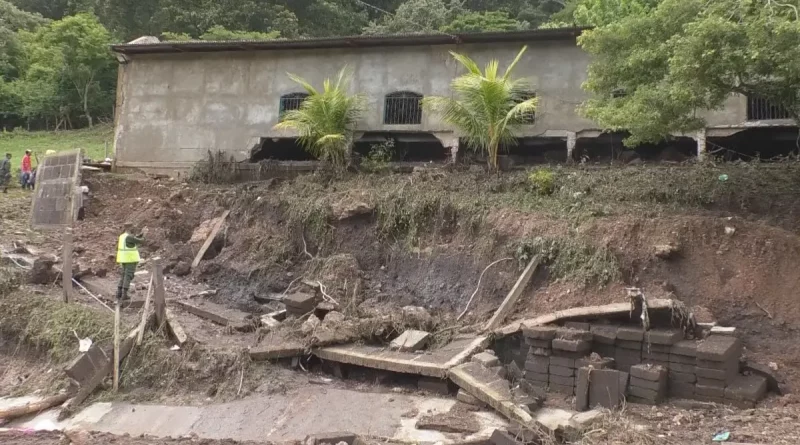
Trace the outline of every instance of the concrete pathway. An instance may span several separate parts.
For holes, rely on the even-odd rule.
[[[455,435],[415,429],[416,422],[423,415],[448,412],[456,400],[391,393],[371,393],[329,388],[307,387],[286,393],[252,398],[225,404],[194,407],[186,406],[133,405],[125,403],[95,403],[67,421],[58,423],[56,410],[43,413],[35,418],[15,423],[10,426],[43,430],[79,429],[136,436],[143,434],[161,437],[177,437],[195,434],[201,438],[264,441],[301,440],[310,434],[344,431],[405,441],[422,442],[447,442],[489,436],[494,429],[506,425],[505,420],[492,412],[479,412],[475,414],[481,425],[481,432],[472,436]],[[0,407],[27,403],[25,399],[0,399]]]

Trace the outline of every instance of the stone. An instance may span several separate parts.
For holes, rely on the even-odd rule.
[[[501,379],[506,379],[507,377],[507,371],[505,367],[501,365],[497,365],[499,366],[490,367],[489,370],[496,376]]]
[[[496,356],[489,354],[485,352],[481,352],[481,353],[474,355],[470,361],[480,363],[484,366],[489,368],[497,366],[501,363]]]
[[[641,342],[644,338],[644,330],[640,327],[619,327],[617,330],[617,340],[634,341]]]
[[[567,377],[573,377],[575,372],[574,368],[570,368],[558,366],[551,364],[549,370],[550,375],[553,375]]]
[[[527,327],[522,329],[523,337],[530,338],[540,340],[552,340],[555,336],[556,332],[558,328],[554,326],[539,326],[537,327]]]
[[[654,253],[656,257],[663,259],[668,259],[672,257],[678,253],[680,249],[677,245],[671,243],[669,244],[663,244],[654,246]]]
[[[463,389],[459,389],[456,398],[458,401],[474,406],[483,407],[486,405],[475,397],[468,393]]]
[[[528,359],[525,363],[525,367],[526,371],[531,371],[541,373],[549,373],[550,357],[541,357],[535,356]]]
[[[615,359],[606,357],[601,357],[596,354],[592,354],[591,356],[576,360],[575,361],[575,367],[580,368],[587,367],[595,369],[613,369],[615,365]]]
[[[591,349],[591,343],[587,341],[580,340],[576,340],[554,339],[552,343],[553,349],[555,349],[572,352],[588,353]]]
[[[270,315],[262,315],[260,318],[262,332],[268,332],[280,326],[280,322],[276,320]]]
[[[635,377],[630,377],[630,386],[634,386],[647,389],[653,390],[658,392],[662,394],[666,394],[668,383],[666,379],[658,381],[653,381],[642,379]]]
[[[682,331],[673,329],[653,329],[645,333],[644,340],[647,343],[670,346],[675,344],[684,339],[684,334]]]
[[[402,352],[414,352],[422,349],[426,347],[430,339],[431,335],[429,332],[410,329],[405,331],[398,337],[393,340],[390,344],[390,348],[398,350]],[[496,357],[492,356],[498,363],[500,362]]]
[[[448,381],[444,379],[439,379],[431,377],[420,377],[418,381],[418,387],[423,390],[438,394],[444,395],[448,395],[450,391]]]
[[[683,356],[687,357],[696,358],[697,354],[698,342],[693,340],[682,340],[672,345],[670,352],[671,355]]]
[[[554,385],[568,386],[572,387],[575,386],[575,376],[562,376],[550,374],[549,378],[549,382],[551,385],[556,384]]]
[[[545,340],[530,338],[525,338],[525,343],[529,345],[530,346],[537,348],[551,348],[551,340]]]
[[[673,371],[671,368],[669,372],[668,378],[670,382],[679,382],[692,384],[696,383],[697,379],[696,375],[692,373],[688,373]]]
[[[624,340],[618,338],[616,341],[616,345],[618,349],[624,349],[642,352],[642,342],[638,341]]]
[[[726,388],[724,393],[724,397],[730,400],[756,402],[765,397],[767,391],[768,383],[767,379],[762,376],[755,375],[749,376],[740,376],[733,380]]]
[[[326,314],[323,320],[323,326],[335,326],[339,325],[344,322],[346,318],[345,315],[340,312],[336,311],[331,311]],[[422,332],[420,331],[414,331],[417,332]]]
[[[304,314],[313,311],[318,301],[317,297],[315,295],[304,293],[295,293],[284,297],[282,301],[286,306],[288,311],[297,314]]]
[[[712,335],[699,343],[697,349],[697,358],[700,360],[705,360],[719,362],[725,362],[733,357],[738,359],[742,352],[742,342],[737,338],[725,335]]]
[[[319,318],[312,314],[301,326],[301,332],[306,335],[313,333],[316,329],[316,328],[320,326],[321,322]]]
[[[524,378],[524,370],[519,367],[516,362],[510,362],[506,367],[507,374],[511,380],[520,380]]]
[[[645,380],[658,382],[662,381],[666,381],[668,370],[665,368],[660,366],[642,365],[639,365],[631,367],[630,372],[631,378],[637,378]]]
[[[555,339],[567,340],[578,341],[591,342],[593,337],[592,333],[587,330],[582,330],[566,328],[559,328],[556,333]]]
[[[565,322],[564,327],[568,329],[578,330],[583,331],[590,331],[590,324],[585,322],[567,321],[569,322]]]
[[[576,360],[572,358],[566,357],[554,356],[550,358],[550,366],[558,366],[568,368],[576,368]]]
[[[617,337],[617,326],[601,325],[593,325],[590,327],[590,331],[593,335],[593,342],[597,344],[614,345]]]
[[[695,385],[695,394],[701,396],[706,396],[713,397],[724,398],[725,392],[725,388],[721,387],[701,385]]]
[[[628,382],[628,373],[612,370],[593,370],[590,377],[589,400],[589,406],[592,407],[600,406],[606,408],[613,409],[621,405],[624,399],[626,389]]]
[[[188,276],[191,272],[191,264],[186,261],[179,261],[172,269],[172,274],[178,277],[183,277]]]
[[[331,209],[333,215],[337,220],[342,221],[353,218],[370,215],[374,212],[374,208],[363,202],[346,199],[334,204]]]

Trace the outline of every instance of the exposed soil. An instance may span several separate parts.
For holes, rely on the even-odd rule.
[[[107,434],[97,433],[75,432],[62,433],[58,432],[0,431],[0,443],[7,445],[105,445],[109,444],[128,445],[249,445],[268,445],[272,442],[243,442],[228,440],[213,440],[193,438],[182,438],[178,439],[164,438],[117,436]]]

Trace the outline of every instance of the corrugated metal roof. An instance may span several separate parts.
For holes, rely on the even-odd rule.
[[[391,35],[365,35],[342,37],[284,40],[200,41],[146,43],[135,43],[112,45],[112,50],[118,53],[129,55],[142,54],[160,54],[192,52],[258,51],[292,49],[356,48],[402,46],[480,43],[520,42],[576,39],[586,28],[558,28],[521,31],[454,34],[413,34]]]

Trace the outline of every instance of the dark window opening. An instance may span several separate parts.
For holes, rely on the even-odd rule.
[[[373,150],[388,149],[391,154],[390,162],[444,162],[450,157],[449,149],[445,148],[437,138],[428,133],[385,133],[372,132],[364,134],[354,145],[354,153],[361,158],[368,157]]]
[[[262,138],[261,144],[253,151],[250,161],[257,162],[269,160],[284,161],[311,161],[316,159],[302,147],[298,142],[297,138]]]
[[[642,144],[632,149],[624,146],[623,141],[628,135],[623,132],[604,133],[597,137],[577,138],[573,157],[575,161],[580,163],[601,164],[619,163],[626,164],[637,164],[647,162],[654,163],[680,163],[696,157],[697,149],[697,144],[694,139],[686,137],[671,138],[655,144]]]
[[[530,124],[535,124],[536,119],[536,115],[535,111],[531,111],[533,112],[525,113],[522,117],[522,123],[532,125]],[[535,92],[525,92],[520,95],[519,100],[517,103],[521,103],[527,100],[532,99],[537,97]]]
[[[305,93],[290,93],[292,94],[283,95],[280,99],[280,115],[283,116],[286,112],[300,109],[303,102],[309,95]]]
[[[764,161],[777,160],[797,153],[798,127],[784,127],[782,128],[758,128],[748,129],[726,137],[707,137],[706,142],[707,152],[713,156],[724,161],[747,161],[760,160]]]
[[[517,139],[517,144],[501,146],[499,153],[498,160],[501,169],[506,170],[513,168],[514,166],[559,163],[565,163],[567,160],[567,145],[566,138],[540,137],[525,137]]]
[[[747,96],[747,121],[791,119],[791,116],[788,110],[784,107],[778,104],[773,103],[767,99],[755,96]]]
[[[384,125],[418,125],[422,123],[422,114],[421,101],[423,96],[419,94],[411,92],[398,92],[387,95],[385,99]]]

